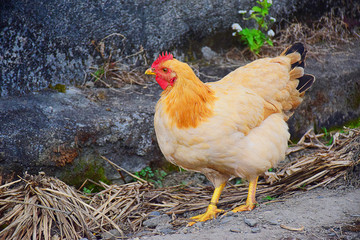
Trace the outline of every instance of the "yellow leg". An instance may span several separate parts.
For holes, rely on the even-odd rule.
[[[191,226],[197,222],[202,222],[215,218],[217,214],[222,212],[225,210],[218,209],[217,206],[221,193],[226,185],[226,183],[224,183],[219,186],[220,187],[215,188],[211,201],[205,213],[203,214],[192,217],[191,216],[191,220],[194,220],[187,225],[190,226]]]
[[[255,198],[256,190],[257,185],[258,177],[254,180],[251,180],[249,184],[248,194],[247,198],[246,203],[245,205],[242,205],[233,209],[232,212],[246,211],[250,211],[255,208],[256,204],[257,203]]]

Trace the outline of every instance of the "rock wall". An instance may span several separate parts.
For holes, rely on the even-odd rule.
[[[196,41],[219,32],[225,32],[220,42],[231,42],[231,34],[230,27],[233,22],[242,22],[237,10],[242,9],[250,10],[254,3],[249,0],[201,0],[197,1],[157,0],[148,1],[142,0],[109,0],[89,1],[69,0],[65,1],[45,0],[15,0],[11,1],[1,0],[0,5],[0,79],[0,96],[18,95],[45,88],[50,84],[62,83],[68,86],[82,83],[86,72],[90,72],[88,68],[101,62],[100,54],[96,51],[92,41],[98,42],[107,37],[105,41],[107,54],[111,51],[114,61],[124,61],[133,66],[145,63],[146,56],[151,60],[155,53],[165,50],[177,50],[176,55],[182,56],[188,47],[184,45],[191,39]],[[271,14],[279,19],[285,19],[303,7],[307,3],[313,1],[288,0],[275,1]],[[132,58],[124,58],[141,50],[143,48],[145,52]]]

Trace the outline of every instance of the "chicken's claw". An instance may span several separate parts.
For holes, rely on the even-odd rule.
[[[220,209],[218,209],[216,205],[212,204],[210,204],[207,209],[207,211],[203,214],[198,215],[190,218],[191,220],[195,220],[189,223],[188,222],[188,226],[192,226],[193,225],[197,222],[204,222],[208,220],[214,219],[220,213],[224,212],[224,210]]]
[[[245,211],[249,211],[253,210],[256,206],[256,203],[251,203],[253,204],[249,204],[241,205],[233,209],[232,212],[237,213],[235,212]]]

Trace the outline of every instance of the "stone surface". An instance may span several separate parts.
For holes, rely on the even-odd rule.
[[[0,67],[2,71],[0,77],[0,96],[24,94],[28,92],[45,88],[50,84],[62,83],[68,86],[84,82],[84,72],[91,73],[90,66],[101,66],[111,53],[113,61],[117,61],[134,66],[145,63],[148,57],[147,64],[153,59],[155,54],[161,51],[170,50],[180,58],[195,51],[200,52],[201,43],[199,49],[193,49],[192,44],[207,39],[210,48],[231,44],[232,40],[231,31],[231,24],[238,21],[243,27],[248,23],[242,19],[237,10],[242,9],[250,10],[254,2],[248,0],[200,0],[195,2],[190,0],[181,1],[173,0],[166,1],[160,0],[147,1],[135,0],[81,1],[77,0],[57,1],[53,0],[13,1],[0,0]],[[313,12],[320,14],[330,7],[316,1],[305,0],[283,0],[275,2],[269,14],[278,19],[287,19],[291,16],[302,14],[305,8],[310,17]],[[93,43],[99,44],[102,40],[104,44],[104,59],[101,58]],[[125,57],[138,52],[143,48],[145,53],[129,58]],[[312,3],[311,9],[306,5]],[[216,34],[220,37],[212,38]]]
[[[143,222],[143,225],[149,228],[154,228],[161,225],[161,226],[165,226],[164,229],[166,228],[170,228],[171,224],[170,226],[168,225],[171,219],[168,215],[164,214],[157,217],[155,217],[148,219]]]
[[[49,175],[63,176],[64,180],[72,181],[78,177],[85,177],[88,171],[98,173],[101,168],[109,180],[119,178],[118,174],[101,156],[106,157],[129,171],[138,171],[154,160],[162,156],[155,142],[153,123],[154,105],[159,93],[159,89],[143,89],[141,94],[135,93],[130,88],[121,94],[107,89],[81,90],[76,88],[70,88],[64,93],[45,91],[20,97],[9,97],[0,99],[0,171],[4,174],[14,172],[19,175],[26,171],[36,174],[40,170]],[[142,87],[133,87],[139,91]]]
[[[248,226],[253,227],[257,225],[258,221],[255,219],[244,218],[244,221]]]
[[[116,229],[112,229],[107,232],[104,232],[101,234],[102,240],[116,240],[122,237],[121,233]]]
[[[217,53],[213,51],[210,47],[204,46],[206,47],[201,48],[201,51],[204,59],[209,60],[210,60],[216,57],[217,55]]]

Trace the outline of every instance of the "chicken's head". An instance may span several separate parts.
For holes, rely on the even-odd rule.
[[[154,62],[150,68],[146,70],[145,74],[150,75],[155,75],[155,78],[158,83],[161,87],[161,88],[165,90],[168,86],[173,86],[175,81],[177,77],[176,73],[169,67],[169,61],[175,60],[172,54],[166,52],[165,54],[163,53],[159,55],[159,56]]]

